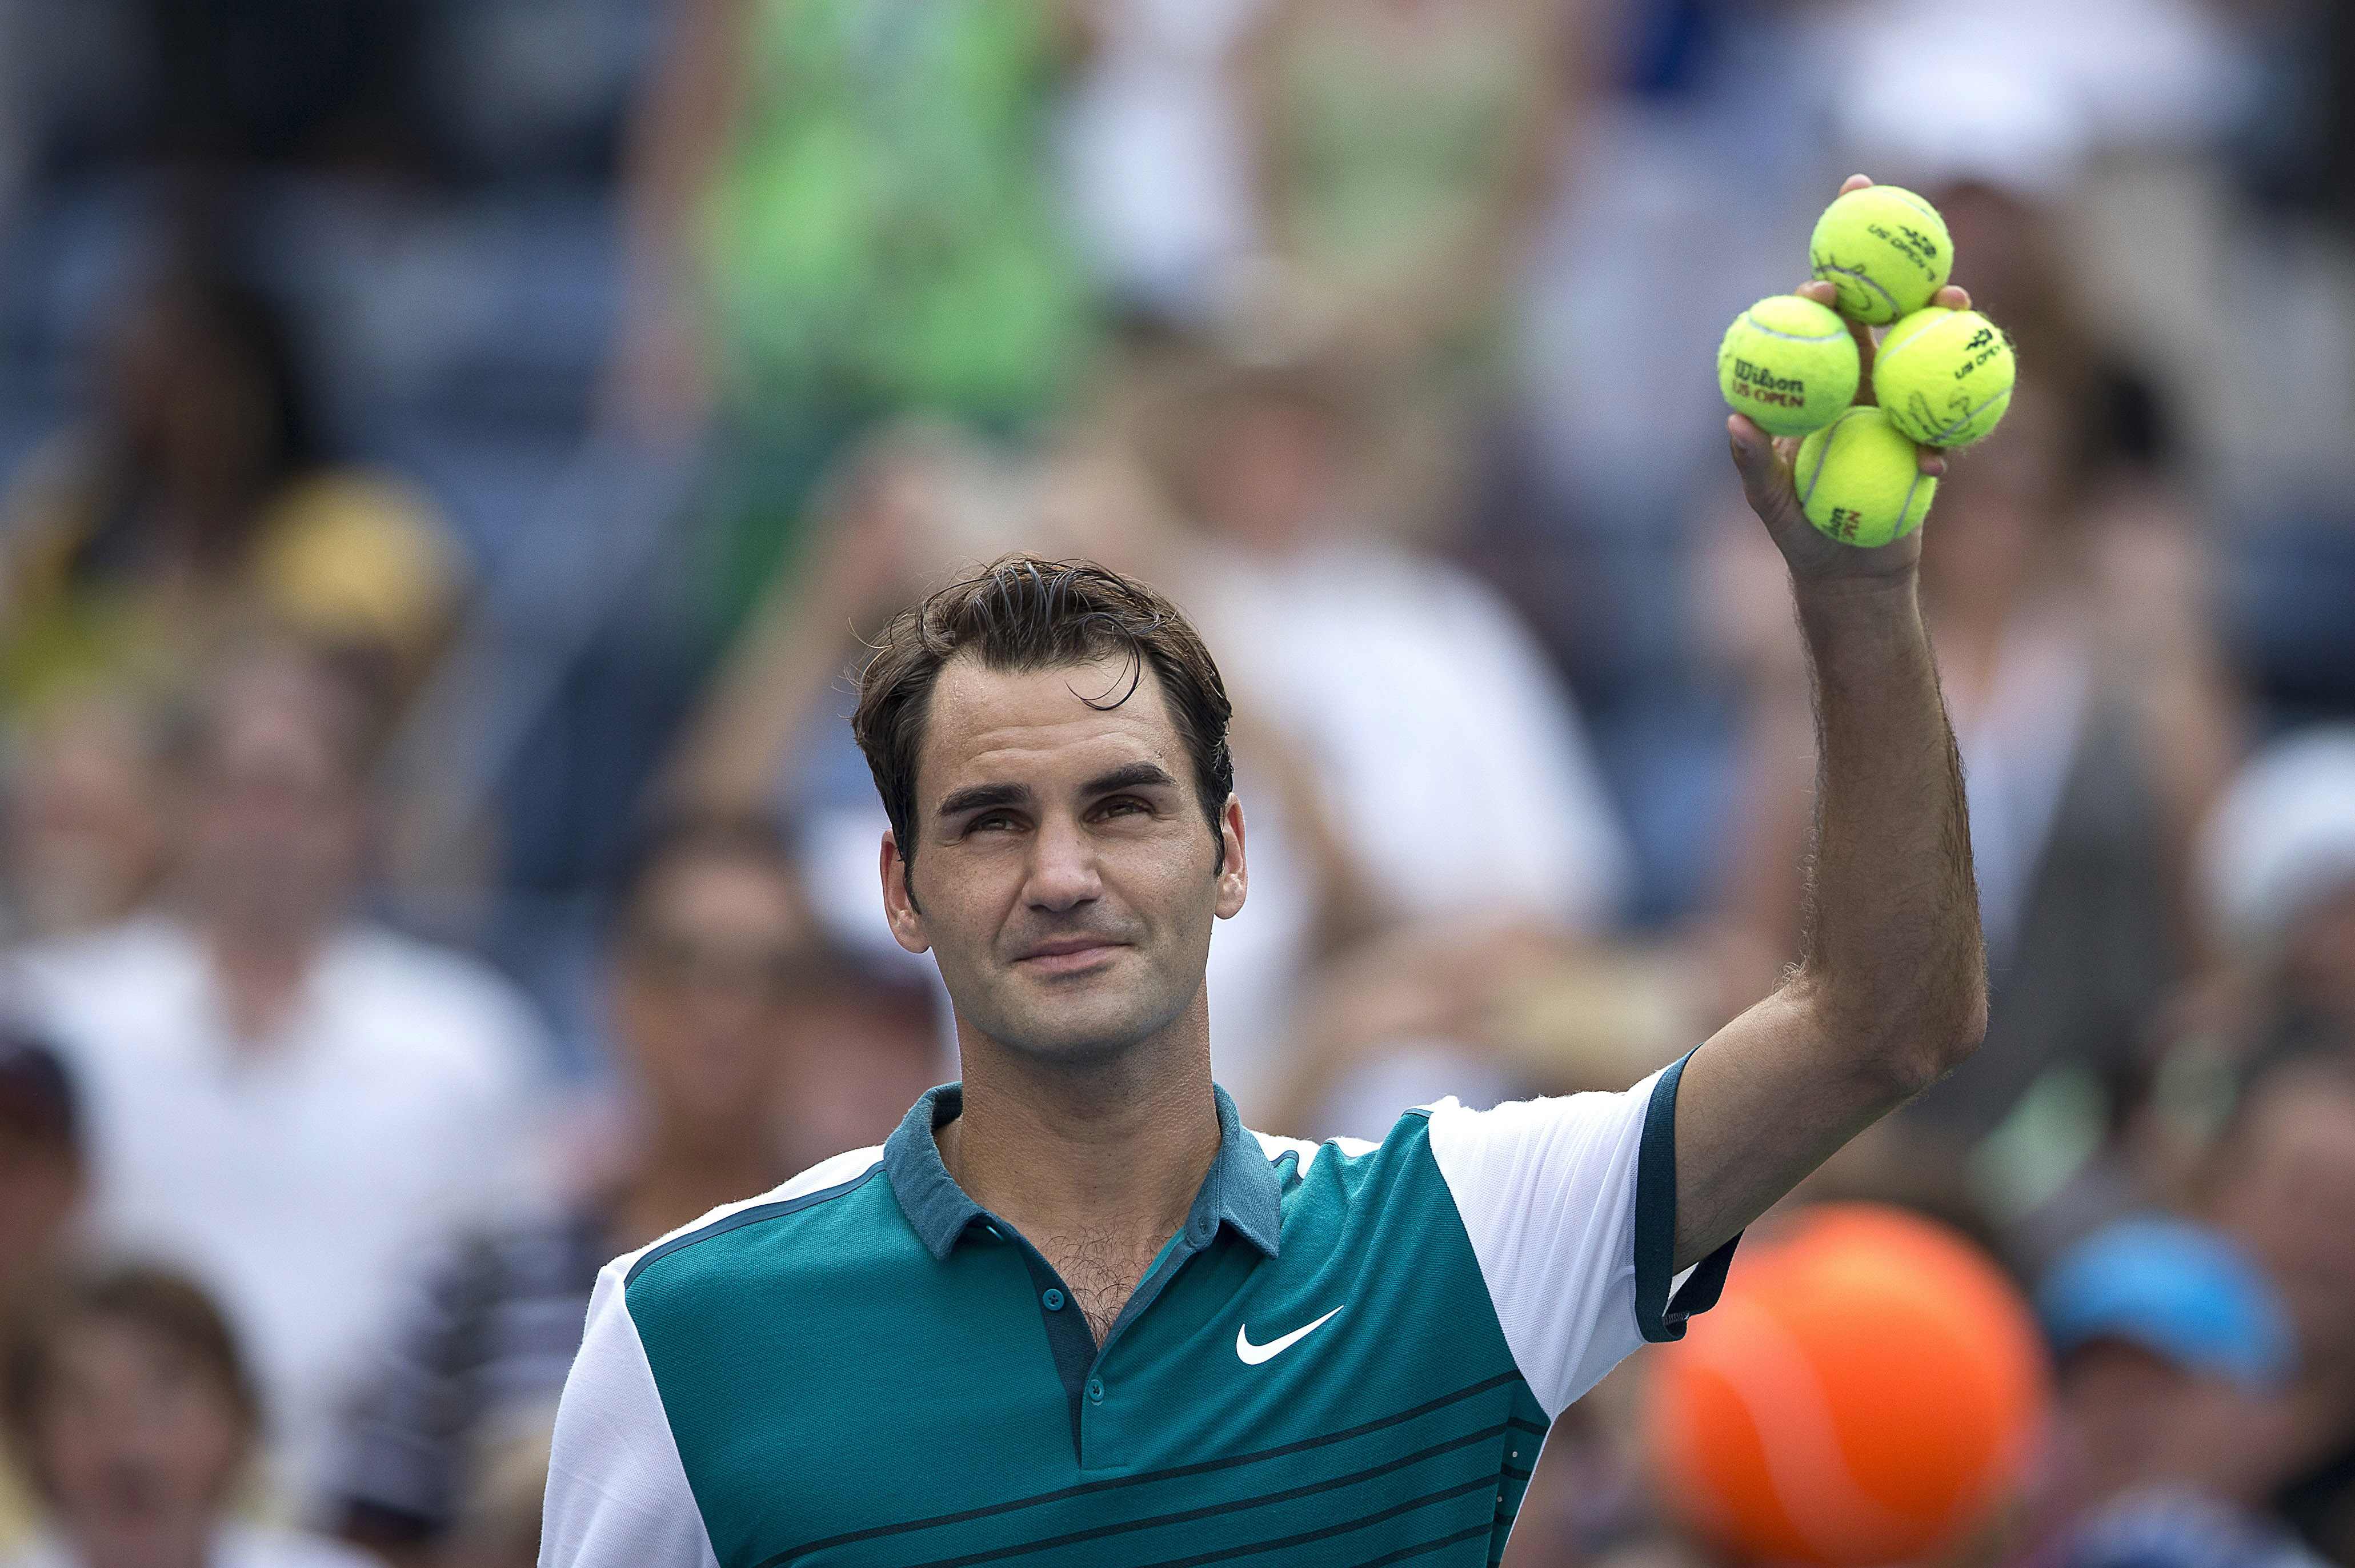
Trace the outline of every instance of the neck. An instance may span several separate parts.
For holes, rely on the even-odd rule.
[[[1218,1154],[1220,1137],[1209,1060],[1207,1018],[1190,1017],[1111,1062],[1080,1071],[1023,1056],[960,1028],[964,1072],[962,1114],[936,1134],[948,1171],[975,1200],[1028,1234],[1060,1235],[1106,1230],[1157,1243],[1182,1224]]]
[[[216,922],[206,927],[206,936],[229,1026],[240,1042],[253,1043],[272,1036],[283,1024],[319,948],[321,933],[294,934],[248,929],[233,922]]]

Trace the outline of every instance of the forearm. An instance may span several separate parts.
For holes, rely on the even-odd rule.
[[[1977,1042],[1986,1024],[1986,976],[1961,769],[1910,571],[1887,580],[1851,580],[1799,587],[1799,620],[1814,678],[1819,774],[1813,852],[1808,873],[1801,965],[1785,988],[1786,998],[1818,1014],[1827,1049],[1852,1056],[1851,1065],[1875,1077],[1885,1068],[1901,1091],[1916,1090],[1954,1067]]]

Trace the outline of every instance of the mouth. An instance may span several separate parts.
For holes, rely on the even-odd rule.
[[[1124,944],[1093,939],[1077,939],[1045,944],[1016,960],[1017,965],[1035,974],[1063,975],[1083,972],[1107,963]]]

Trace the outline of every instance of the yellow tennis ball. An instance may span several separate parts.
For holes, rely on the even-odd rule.
[[[1723,336],[1718,355],[1719,385],[1728,405],[1774,435],[1797,435],[1823,427],[1853,403],[1860,377],[1859,354],[1849,328],[1834,311],[1796,295],[1777,295],[1758,302],[1735,319]]]
[[[1794,464],[1794,480],[1806,517],[1821,532],[1845,543],[1864,546],[1882,545],[1913,531],[1924,519],[1936,488],[1936,480],[1919,472],[1916,445],[1900,432],[1881,409],[1869,405],[1853,407],[1829,425],[1805,438]]]
[[[1981,313],[1931,306],[1908,315],[1891,327],[1879,347],[1872,376],[1878,401],[1901,433],[1920,443],[1945,447],[1966,446],[1991,433],[2009,407],[2016,374],[2014,349],[2007,335]]]
[[[1888,324],[1922,308],[1948,280],[1952,266],[1952,241],[1943,219],[1925,198],[1898,187],[1870,186],[1840,196],[1824,211],[1812,234],[1809,257],[1815,277],[1836,285],[1841,315],[1874,325]]]

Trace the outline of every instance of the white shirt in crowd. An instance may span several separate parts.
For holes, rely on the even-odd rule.
[[[1531,635],[1494,592],[1455,567],[1368,540],[1307,549],[1284,560],[1231,552],[1188,598],[1230,687],[1285,726],[1331,786],[1326,798],[1350,848],[1394,908],[1417,919],[1518,913],[1583,930],[1608,924],[1629,876],[1630,849],[1595,765],[1571,695]]]
[[[276,1040],[233,1041],[207,958],[193,933],[174,920],[153,916],[19,955],[25,998],[69,1058],[86,1100],[93,1179],[93,1233],[103,1246],[178,1265],[218,1295],[263,1384],[273,1457],[282,1483],[307,1494],[339,1404],[388,1327],[388,1307],[404,1298],[410,1264],[439,1237],[517,1199],[530,1165],[528,1089],[546,1057],[539,1028],[520,993],[472,959],[379,928],[351,925],[327,943]]]

